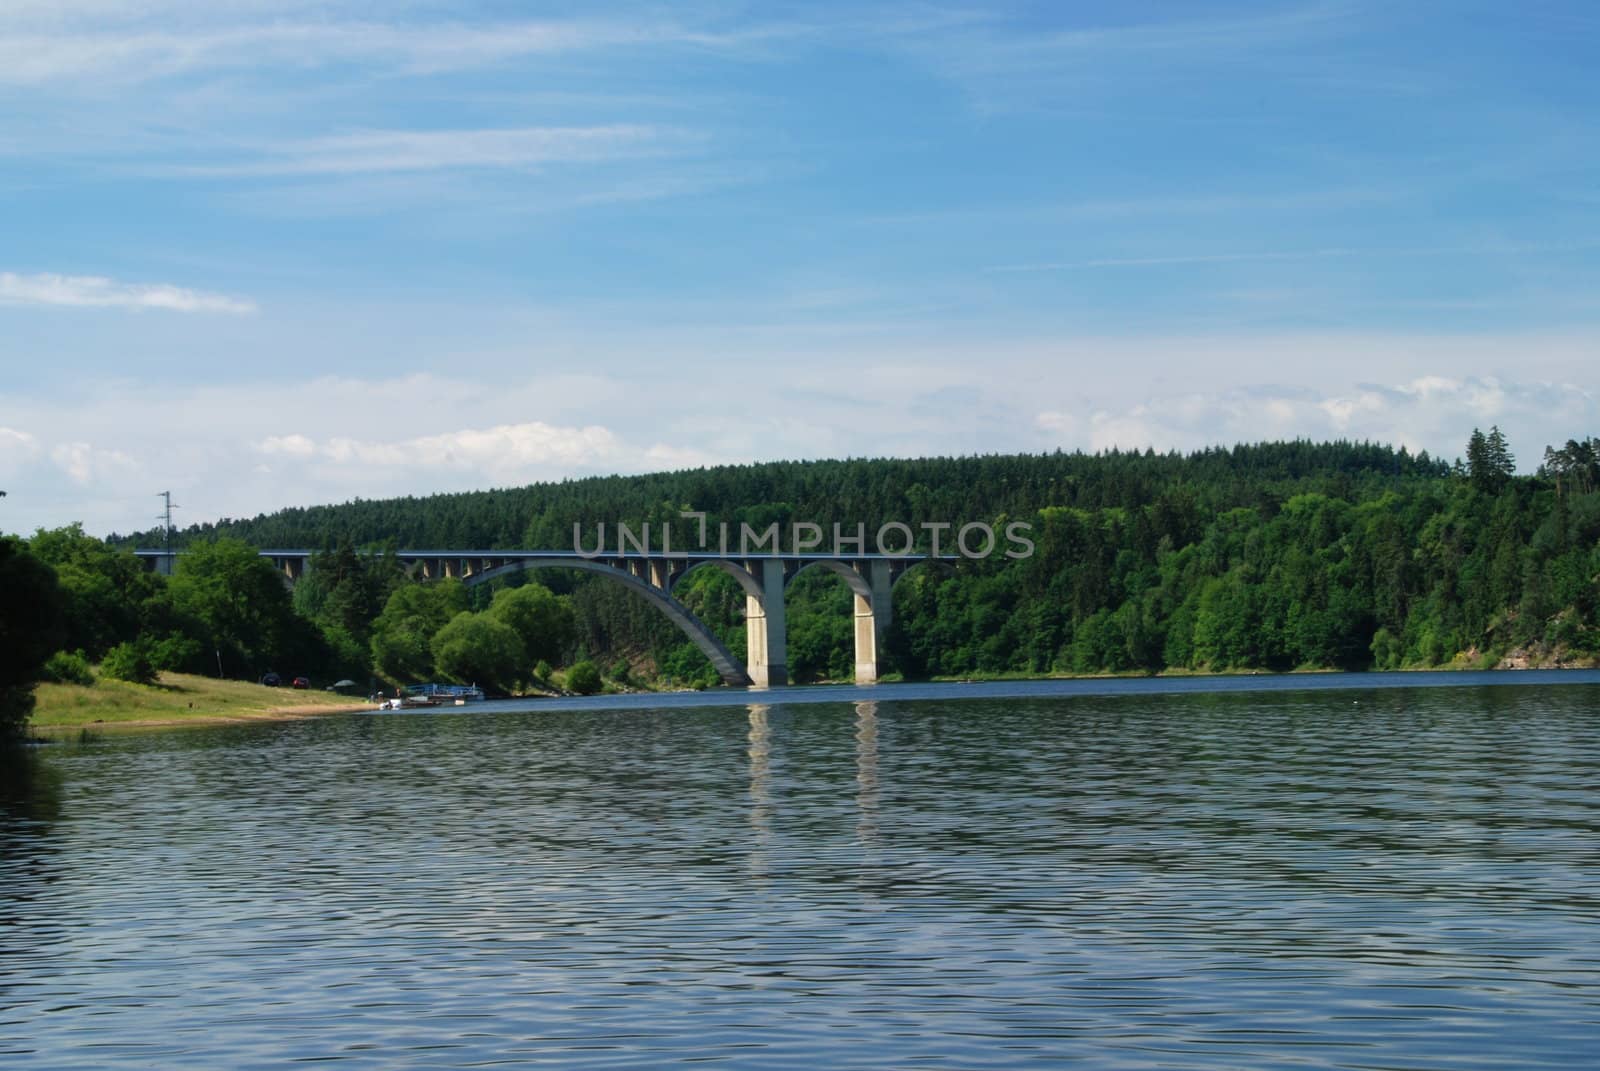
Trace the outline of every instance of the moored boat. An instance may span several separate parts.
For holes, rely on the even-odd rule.
[[[486,696],[483,690],[475,685],[462,685],[430,683],[408,686],[401,695],[380,704],[380,709],[410,709],[452,705],[463,705],[484,700]]]

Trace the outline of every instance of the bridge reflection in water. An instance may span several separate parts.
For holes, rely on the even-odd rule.
[[[710,553],[644,554],[619,551],[584,555],[571,551],[399,551],[396,557],[419,579],[457,578],[470,587],[518,572],[539,569],[573,569],[605,576],[628,587],[661,611],[706,655],[724,682],[732,686],[787,684],[785,591],[795,578],[810,569],[823,569],[841,577],[852,591],[854,606],[855,683],[874,683],[879,679],[884,635],[892,618],[892,587],[909,568],[926,562],[946,568],[958,558],[952,555],[779,553],[738,555]],[[692,573],[705,567],[721,571],[737,582],[745,594],[746,660],[742,667],[718,636],[673,595],[676,588]],[[260,551],[291,584],[306,573],[314,552],[300,549],[268,549]],[[154,571],[170,574],[181,551],[137,550],[136,555]]]
[[[773,817],[777,805],[772,786],[772,729],[769,718],[772,706],[765,704],[751,704],[748,708],[747,749],[750,840],[748,852],[749,866],[753,878],[764,879],[770,875],[769,854],[774,840]],[[862,864],[865,872],[875,871],[878,866],[880,786],[878,766],[878,702],[869,700],[854,702],[855,715],[856,803],[857,809],[856,838],[858,846],[863,849]]]
[[[771,734],[768,716],[770,708],[762,703],[749,706],[749,728],[747,753],[749,765],[749,820],[752,836],[748,854],[752,876],[764,880],[768,875],[768,853],[772,840],[772,814],[773,802],[770,782]]]

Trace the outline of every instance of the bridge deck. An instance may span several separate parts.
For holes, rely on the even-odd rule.
[[[934,556],[923,553],[888,554],[876,553],[775,552],[770,550],[753,550],[747,553],[706,551],[661,553],[656,551],[641,553],[635,550],[611,550],[581,553],[573,550],[443,549],[402,550],[394,552],[396,557],[406,559],[500,559],[509,560],[565,558],[584,560],[625,558],[682,561],[743,561],[774,558],[792,561],[883,561],[928,560]],[[301,548],[263,548],[258,552],[261,557],[280,559],[306,559],[319,552]],[[160,558],[183,555],[184,550],[140,549],[133,551],[139,558]],[[936,559],[953,562],[962,560],[961,555],[941,554]]]

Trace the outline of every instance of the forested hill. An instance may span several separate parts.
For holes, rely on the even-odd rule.
[[[323,547],[347,540],[357,545],[387,543],[403,548],[560,549],[571,547],[573,523],[677,521],[683,508],[706,512],[710,521],[764,527],[774,521],[869,527],[895,520],[912,526],[1025,517],[1043,508],[1136,509],[1159,505],[1198,525],[1211,515],[1236,507],[1271,507],[1298,493],[1315,492],[1345,499],[1363,499],[1419,481],[1444,480],[1452,472],[1448,463],[1374,443],[1296,441],[1210,449],[1190,454],[1144,452],[1066,453],[913,459],[865,459],[773,462],[644,475],[597,477],[503,489],[355,502],[286,510],[256,517],[188,527],[175,535],[178,544],[227,534],[261,547]],[[124,545],[158,545],[161,535],[155,531],[113,540]]]
[[[357,549],[570,549],[574,524],[673,522],[680,551],[694,528],[680,510],[764,531],[771,524],[905,526],[1030,524],[1033,554],[961,560],[953,569],[911,568],[896,586],[884,655],[905,676],[1029,673],[1593,663],[1600,654],[1600,439],[1546,449],[1538,475],[1519,476],[1504,436],[1474,432],[1460,464],[1366,443],[1274,443],[1180,454],[1123,453],[770,463],[307,508],[185,530],[179,540],[192,547],[169,586],[74,529],[36,535],[32,550],[59,571],[81,624],[64,648],[95,660],[116,643],[164,639],[150,657],[164,668],[192,668],[223,654],[254,672],[288,663],[361,681],[373,672],[390,680],[529,681],[533,662],[612,665],[615,679],[697,684],[716,681],[711,665],[659,611],[605,577],[559,570],[505,578],[492,590],[407,576],[394,555]],[[786,591],[789,672],[794,680],[849,679],[853,665],[853,596],[838,575],[817,569],[799,574]],[[294,615],[234,624],[205,600],[229,589],[211,574],[255,576],[253,546],[326,549],[294,589]],[[723,572],[703,569],[673,593],[743,658],[744,592]],[[257,589],[217,605],[256,612],[284,594],[269,566]],[[121,618],[102,607],[108,591],[127,590]],[[122,540],[154,544],[158,532]]]

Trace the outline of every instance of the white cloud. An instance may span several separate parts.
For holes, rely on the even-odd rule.
[[[1600,398],[1584,385],[1597,342],[1583,337],[1476,339],[1368,336],[1357,338],[1074,340],[1006,345],[947,338],[915,346],[878,339],[797,338],[789,331],[721,336],[651,328],[645,335],[579,339],[546,328],[538,345],[450,356],[452,372],[377,379],[334,377],[205,385],[128,382],[86,384],[69,399],[0,394],[0,486],[9,490],[0,524],[13,530],[83,521],[90,532],[128,531],[150,526],[155,492],[171,488],[189,522],[252,515],[289,506],[522,485],[540,481],[774,459],[1120,448],[1186,449],[1271,439],[1371,439],[1454,458],[1473,427],[1501,426],[1526,471],[1537,465],[1543,445],[1600,431]],[[528,372],[538,368],[587,369],[581,373]],[[708,348],[729,353],[722,362],[704,357]],[[755,363],[768,371],[754,379],[743,373]]]
[[[87,485],[103,479],[130,474],[138,469],[137,463],[127,454],[119,450],[100,449],[87,442],[66,442],[53,447],[50,452],[51,460],[76,484]]]
[[[315,460],[340,466],[447,469],[480,471],[486,474],[517,474],[533,467],[553,464],[584,467],[623,460],[627,452],[612,432],[601,426],[557,427],[539,421],[478,429],[472,428],[425,436],[393,440],[366,440],[347,437],[332,437],[320,442],[298,435],[266,438],[258,446],[260,452],[302,460]]]
[[[0,427],[0,458],[7,461],[36,456],[38,451],[37,439],[29,433],[6,427]]]
[[[1043,431],[1066,437],[1071,437],[1077,429],[1079,422],[1072,414],[1057,410],[1047,410],[1037,414],[1035,418],[1036,425]]]
[[[25,275],[11,272],[0,272],[0,304],[82,307],[109,307],[141,310],[145,309],[242,315],[257,312],[256,304],[248,300],[164,284],[131,284],[95,276],[73,276],[50,273]]]
[[[1532,382],[1509,384],[1493,378],[1424,376],[1395,386],[1366,384],[1328,394],[1287,386],[1162,395],[1122,408],[1099,408],[1088,415],[1086,440],[1073,443],[1093,450],[1145,448],[1191,450],[1208,446],[1290,438],[1371,440],[1452,457],[1461,452],[1470,429],[1498,423],[1522,454],[1522,469],[1537,467],[1540,446],[1573,433],[1565,429],[1588,429],[1600,424],[1600,400],[1589,389],[1570,383]],[[1071,415],[1047,409],[1036,416],[1040,428],[1072,430],[1077,425]]]
[[[269,436],[260,443],[258,448],[265,454],[282,454],[299,459],[305,459],[314,456],[317,451],[317,444],[308,437],[298,434],[284,436]],[[270,471],[270,468],[263,468],[263,471]]]
[[[646,154],[663,149],[673,132],[642,125],[614,124],[588,127],[541,127],[469,130],[382,130],[310,139],[266,147],[257,159],[235,164],[177,169],[183,174],[223,176],[248,175],[331,175],[495,168],[535,168],[542,164],[593,162]]]
[[[0,476],[9,481],[24,473],[27,469],[40,455],[41,447],[36,437],[30,433],[7,427],[0,427]]]
[[[197,11],[194,5],[179,5],[175,10],[146,12],[138,4],[121,10],[121,24],[86,12],[80,18],[0,13],[0,81],[27,85],[93,79],[139,82],[193,73],[277,68],[301,72],[335,64],[361,64],[415,74],[468,69],[530,56],[558,55],[641,45],[735,46],[743,37],[699,32],[666,22],[582,20],[515,21],[481,24],[428,20],[405,23],[334,17],[284,18],[282,11]]]

